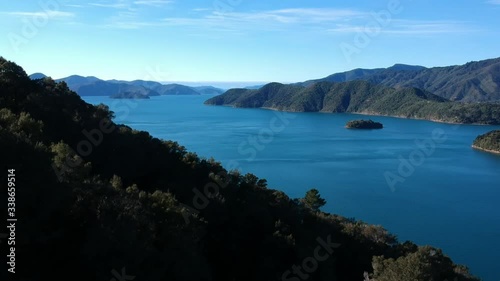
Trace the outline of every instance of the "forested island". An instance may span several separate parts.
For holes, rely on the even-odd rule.
[[[291,198],[282,192],[268,187],[266,180],[253,175],[227,170],[215,159],[204,159],[175,142],[154,138],[149,133],[113,123],[114,113],[105,105],[94,106],[85,102],[63,82],[57,83],[49,77],[31,80],[21,67],[0,57],[0,153],[4,169],[0,181],[7,183],[7,168],[15,173],[16,217],[22,218],[16,225],[16,254],[18,266],[16,277],[20,280],[111,280],[120,277],[125,280],[174,280],[207,281],[302,280],[306,275],[309,281],[354,280],[413,281],[444,280],[478,281],[464,266],[455,264],[441,250],[428,246],[418,246],[408,241],[402,243],[382,227],[320,211],[325,203],[316,189],[312,189],[302,198]],[[0,201],[7,202],[7,185],[3,183]]]
[[[500,154],[500,130],[495,130],[479,136],[474,140],[472,147],[478,149],[489,152],[494,153]]]
[[[383,128],[383,124],[378,122],[376,122],[370,119],[371,120],[354,120],[347,122],[346,127],[346,128],[351,129],[381,129]]]
[[[428,120],[440,122],[472,124],[500,124],[500,104],[484,103],[466,103],[454,102],[417,88],[392,88],[363,81],[339,82],[341,83],[321,81],[307,86],[291,84],[270,83],[259,89],[231,89],[223,94],[207,100],[204,104],[213,105],[224,105],[249,108],[266,108],[285,111],[298,112],[355,113],[374,115],[379,115]]]

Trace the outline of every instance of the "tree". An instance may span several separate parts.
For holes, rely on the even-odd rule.
[[[367,280],[386,281],[429,281],[452,280],[460,280],[477,281],[478,279],[470,275],[467,269],[453,264],[449,257],[445,256],[440,249],[436,249],[429,246],[419,247],[417,251],[395,259],[391,258],[386,259],[382,256],[377,256],[373,257],[372,267],[374,268],[373,279]]]
[[[308,207],[315,211],[319,211],[320,208],[326,204],[326,200],[322,198],[321,197],[318,190],[314,188],[306,192],[305,196],[303,200],[304,204]]]
[[[120,189],[122,189],[123,185],[121,177],[120,177],[116,175],[112,175],[114,176],[110,179],[110,183],[112,187],[119,190]]]

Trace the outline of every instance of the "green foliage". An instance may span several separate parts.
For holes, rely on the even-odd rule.
[[[10,110],[6,108],[0,108],[0,126],[20,138],[22,138],[28,142],[32,139],[40,140],[43,130],[43,122],[34,120],[29,113],[22,112],[18,115],[15,114]]]
[[[474,140],[473,145],[475,147],[481,149],[500,153],[500,130],[495,130],[479,136]]]
[[[83,181],[90,175],[91,171],[91,163],[85,161],[68,145],[63,142],[58,142],[60,143],[50,145],[50,150],[53,154],[53,167],[58,176],[60,181],[68,182],[75,181]]]
[[[346,128],[361,129],[382,129],[383,127],[383,125],[381,123],[372,121],[373,120],[354,120],[347,122],[346,127]]]
[[[326,204],[326,200],[322,198],[321,197],[318,190],[313,188],[306,192],[305,196],[303,200],[304,204],[308,207],[312,209],[314,211],[319,211],[320,208]]]
[[[230,105],[238,107],[265,108],[298,112],[320,112],[341,113],[345,112],[378,115],[382,115],[456,123],[500,124],[500,104],[481,103],[469,104],[453,102],[416,88],[390,88],[378,85],[374,85],[364,81],[342,82],[344,83],[318,82],[306,87],[298,85],[287,85],[272,83],[265,86],[258,90],[232,89],[221,95],[209,99],[204,103],[215,105]]]
[[[379,281],[431,281],[454,280],[479,280],[471,276],[467,272],[463,273],[463,268],[453,265],[450,259],[439,250],[428,246],[420,247],[417,251],[395,259],[392,258],[386,259],[382,256],[374,257],[373,262],[373,267],[374,271],[372,280]]]
[[[115,189],[122,189],[123,185],[122,180],[119,176],[115,175],[113,175],[113,176],[110,180],[110,182],[111,186]]]
[[[358,80],[362,80],[375,84],[396,88],[404,88],[413,87],[434,93],[436,95],[449,100],[464,102],[491,102],[500,100],[500,58],[474,62],[470,62],[464,65],[443,67],[426,68],[417,66],[397,65],[384,69],[359,69],[331,75],[322,79],[313,80],[302,83],[304,85],[310,85],[314,83],[325,81],[332,82],[346,82]]]

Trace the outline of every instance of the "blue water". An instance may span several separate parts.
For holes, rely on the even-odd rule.
[[[500,127],[496,126],[451,125],[425,121],[373,116],[369,118],[384,123],[384,130],[348,130],[343,127],[348,120],[366,117],[352,114],[286,113],[260,109],[243,109],[202,105],[211,96],[162,96],[144,100],[113,100],[106,97],[84,97],[88,103],[106,103],[116,114],[116,122],[150,132],[153,136],[176,141],[203,157],[213,157],[229,169],[238,169],[245,173],[250,172],[268,180],[269,187],[282,190],[292,197],[302,197],[307,190],[316,187],[328,203],[322,210],[382,225],[397,236],[400,241],[411,240],[422,245],[429,244],[443,249],[455,262],[469,266],[472,272],[486,281],[500,281],[500,272],[496,271],[500,263],[500,156],[471,149],[471,144],[476,136]],[[389,173],[398,179],[391,184],[385,178]],[[427,142],[427,151],[423,150],[416,142]],[[407,163],[399,173],[400,163]]]

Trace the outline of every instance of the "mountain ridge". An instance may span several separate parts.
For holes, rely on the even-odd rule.
[[[381,72],[386,70],[393,71],[412,71],[421,70],[426,68],[422,66],[411,65],[401,64],[394,64],[393,66],[385,68],[377,68],[371,69],[361,68],[357,68],[347,71],[332,74],[325,77],[324,78],[308,80],[304,82],[294,83],[297,84],[306,86],[318,82],[326,81],[331,82],[345,82],[357,80],[362,80],[367,77],[376,73]]]
[[[359,80],[363,80],[375,84],[379,84],[390,87],[414,87],[429,91],[436,95],[443,97],[450,100],[464,102],[496,102],[500,101],[500,58],[494,58],[478,61],[472,61],[462,65],[454,65],[450,66],[426,68],[422,66],[416,66],[400,64],[396,64],[391,67],[386,68],[366,69],[359,68],[344,72],[332,74],[324,78],[309,80],[295,84],[307,86],[317,82],[327,81],[332,82],[345,82]]]
[[[147,96],[172,95],[200,95],[207,94],[214,95],[224,93],[223,89],[210,86],[200,86],[192,87],[176,83],[164,84],[155,81],[139,80],[128,81],[112,79],[110,80],[103,80],[93,76],[70,75],[70,76],[54,80],[60,82],[64,81],[70,89],[82,96],[111,96],[124,98],[131,97]],[[28,76],[32,79],[42,79],[48,76],[42,73],[35,73]]]
[[[306,86],[291,84],[270,83],[259,89],[231,89],[221,95],[208,99],[204,104],[211,105],[228,105],[236,107],[264,108],[295,112],[355,113],[430,120],[439,122],[477,124],[500,124],[500,104],[470,104],[454,102],[418,88],[393,88],[369,83],[361,80],[337,83],[331,82],[319,82]]]

